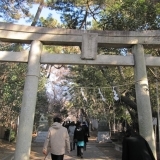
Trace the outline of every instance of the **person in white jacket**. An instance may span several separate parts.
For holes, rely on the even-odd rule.
[[[44,143],[43,152],[46,156],[47,154],[47,149],[49,146],[49,144],[51,148],[50,153],[51,151],[51,156],[52,160],[63,160],[65,152],[66,149],[69,154],[70,152],[70,144],[69,135],[67,129],[61,125],[61,118],[57,117],[55,119],[54,117],[54,122],[52,126],[49,128],[48,133],[46,139]]]

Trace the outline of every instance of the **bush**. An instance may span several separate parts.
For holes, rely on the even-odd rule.
[[[16,135],[15,131],[11,130],[9,131],[11,131],[10,136],[10,142],[11,142],[15,141]]]

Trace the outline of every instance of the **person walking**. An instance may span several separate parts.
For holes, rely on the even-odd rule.
[[[69,128],[68,126],[68,130],[70,141],[70,145],[71,151],[75,149],[74,135],[75,127],[76,129],[75,123],[73,120],[70,124]]]
[[[123,140],[122,145],[122,160],[155,160],[155,158],[149,146],[149,145],[145,139],[140,135],[131,129],[130,129],[126,131],[126,135]]]
[[[84,150],[86,150],[86,146],[88,141],[89,133],[89,129],[85,121],[82,123],[82,126],[84,130],[85,134],[84,139]]]
[[[74,134],[74,140],[76,141],[77,145],[77,156],[81,156],[79,157],[83,158],[83,152],[84,144],[85,132],[82,126],[81,127],[81,122],[77,122],[77,123]]]
[[[67,129],[61,125],[61,118],[57,117],[56,117],[52,120],[54,121],[53,125],[49,128],[48,133],[46,139],[44,143],[43,152],[46,156],[47,154],[47,149],[49,146],[50,144],[51,150],[51,156],[52,160],[63,160],[65,152],[65,148],[69,154],[70,152],[70,146],[69,135]]]

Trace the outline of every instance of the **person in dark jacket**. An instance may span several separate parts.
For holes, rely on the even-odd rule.
[[[81,122],[77,122],[77,123],[74,134],[74,140],[77,141],[77,156],[81,156],[79,157],[83,158],[83,152],[84,144],[85,132],[82,126],[81,127]]]
[[[85,132],[84,143],[84,150],[86,150],[86,146],[88,141],[89,133],[89,129],[85,121],[82,123],[82,126]]]
[[[122,147],[122,160],[155,160],[154,156],[150,148],[148,143],[147,142],[142,136],[135,132],[131,129],[130,129],[126,131],[126,135],[123,140]]]

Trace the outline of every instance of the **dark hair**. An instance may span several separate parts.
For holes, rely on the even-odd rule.
[[[74,126],[75,124],[75,122],[73,121],[69,124]]]
[[[81,124],[81,122],[79,121],[77,121],[76,126],[80,126]]]
[[[55,122],[61,123],[62,122],[61,118],[57,117],[56,117],[52,120]]]
[[[135,130],[132,128],[128,128],[130,129],[127,129],[125,135],[127,136],[125,137],[135,136],[137,134]]]

